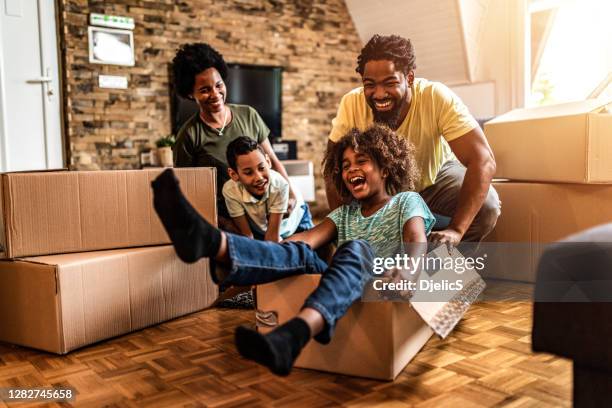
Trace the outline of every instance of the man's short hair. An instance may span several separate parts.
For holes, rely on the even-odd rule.
[[[186,99],[193,91],[195,80],[195,76],[207,69],[214,68],[218,71],[222,79],[226,79],[228,72],[228,68],[221,54],[211,46],[205,43],[191,43],[180,46],[172,62],[174,81],[177,93]]]
[[[406,75],[409,71],[416,69],[414,48],[410,40],[396,35],[384,36],[375,34],[362,49],[360,54],[357,59],[357,63],[356,72],[363,76],[366,63],[370,61],[383,60],[388,60],[393,62],[396,69],[402,72]]]
[[[235,171],[238,171],[237,166],[237,158],[238,156],[247,154],[258,149],[265,157],[265,153],[262,147],[253,139],[246,136],[241,136],[229,143],[226,152],[226,157],[229,167]]]

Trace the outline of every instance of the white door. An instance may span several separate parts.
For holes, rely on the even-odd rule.
[[[51,169],[64,167],[61,122],[61,108],[58,66],[56,23],[54,0],[0,0],[0,170],[9,171]]]

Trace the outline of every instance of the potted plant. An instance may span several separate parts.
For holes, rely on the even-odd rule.
[[[171,134],[160,138],[156,142],[156,143],[159,160],[160,165],[164,167],[173,167],[173,159],[172,148],[176,141],[174,135]]]

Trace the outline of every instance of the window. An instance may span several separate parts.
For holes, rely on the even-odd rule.
[[[612,97],[612,29],[612,0],[563,0],[557,1],[531,0],[532,87],[528,104],[532,106],[545,105],[585,99],[599,95],[608,95]]]

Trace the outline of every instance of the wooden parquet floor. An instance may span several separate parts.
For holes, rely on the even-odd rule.
[[[432,338],[394,382],[383,382],[297,369],[288,378],[280,378],[238,356],[233,343],[233,329],[240,324],[253,324],[253,311],[214,309],[201,312],[73,352],[66,356],[58,356],[8,345],[0,345],[0,387],[71,387],[78,391],[77,399],[71,403],[49,404],[45,406],[116,407],[264,407],[328,407],[341,405],[353,407],[492,407],[571,406],[572,378],[571,362],[546,354],[535,354],[530,351],[531,303],[524,300],[510,301],[484,301],[473,306],[464,319],[447,339]],[[19,403],[10,406],[44,406]],[[0,407],[9,406],[1,401]]]

